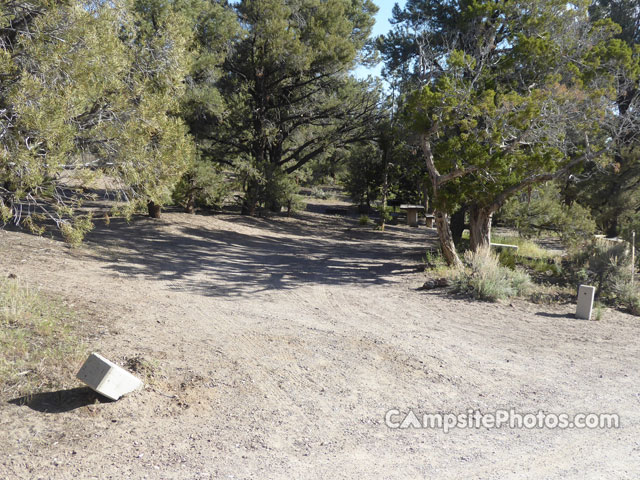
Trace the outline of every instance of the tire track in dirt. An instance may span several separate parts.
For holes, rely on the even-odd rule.
[[[311,384],[298,364],[296,356],[291,352],[300,350],[301,344],[297,337],[278,333],[264,333],[252,330],[256,327],[246,321],[240,322],[238,315],[223,311],[210,320],[201,304],[193,302],[192,309],[200,319],[197,323],[198,336],[222,351],[228,358],[242,366],[253,386],[264,394],[270,403],[282,408],[300,411],[295,398],[290,392],[296,390],[284,388],[290,384],[303,388]],[[277,330],[282,330],[278,325]]]

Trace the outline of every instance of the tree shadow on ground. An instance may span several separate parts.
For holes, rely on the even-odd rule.
[[[32,394],[9,400],[10,404],[21,406],[26,406],[31,409],[39,412],[48,413],[61,413],[71,411],[79,408],[97,403],[111,403],[112,401],[87,387],[79,387],[77,388]]]
[[[425,228],[391,227],[383,233],[358,227],[355,221],[322,215],[306,214],[297,219],[270,219],[225,215],[219,216],[229,227],[219,223],[208,224],[202,218],[174,216],[168,220],[158,221],[140,217],[129,224],[119,219],[112,220],[109,226],[99,225],[87,238],[87,243],[97,246],[90,255],[106,264],[105,268],[125,275],[150,277],[169,283],[172,288],[212,296],[248,295],[269,290],[291,289],[304,284],[349,284],[372,285],[389,282],[396,275],[419,271],[427,242],[434,234]]]

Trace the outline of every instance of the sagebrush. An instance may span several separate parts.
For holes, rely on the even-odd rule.
[[[519,268],[511,269],[500,264],[499,258],[488,248],[482,248],[475,252],[467,251],[464,256],[465,267],[459,270],[454,279],[454,290],[460,293],[468,294],[479,300],[496,301],[524,295],[530,291],[532,283],[528,274]]]

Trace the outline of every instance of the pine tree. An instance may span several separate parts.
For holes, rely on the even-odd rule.
[[[4,2],[1,7],[0,54],[3,75],[0,79],[0,99],[2,151],[0,155],[0,210],[4,221],[29,226],[40,232],[42,220],[52,220],[67,237],[76,241],[91,226],[86,217],[79,220],[75,209],[92,194],[85,187],[93,185],[101,177],[128,213],[151,200],[160,203],[169,198],[172,188],[193,155],[194,147],[184,122],[173,113],[184,90],[184,79],[188,69],[185,53],[189,38],[180,31],[183,25],[165,20],[153,35],[143,31],[133,3],[124,0],[120,2]]]
[[[225,74],[218,84],[226,100],[226,112],[212,118],[213,122],[208,125],[214,155],[239,173],[244,185],[243,212],[253,214],[259,204],[278,212],[284,199],[280,192],[290,190],[290,174],[314,159],[329,155],[333,149],[367,137],[366,130],[378,102],[378,92],[370,86],[349,78],[348,72],[362,55],[372,26],[376,6],[369,0],[292,0],[243,0],[235,5],[243,30],[224,66]]]

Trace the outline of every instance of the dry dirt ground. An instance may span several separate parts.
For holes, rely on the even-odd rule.
[[[149,375],[146,388],[114,402],[99,402],[83,388],[41,393],[27,405],[0,398],[0,478],[299,479],[640,479],[640,320],[610,310],[600,322],[573,319],[574,306],[546,307],[521,302],[501,305],[478,303],[417,289],[425,279],[417,267],[433,232],[394,225],[383,234],[358,225],[356,220],[306,212],[296,219],[257,219],[228,215],[212,216],[164,215],[163,220],[138,219],[132,224],[99,225],[82,248],[71,250],[58,241],[15,232],[0,232],[0,274],[12,273],[95,312],[89,323],[91,349]],[[514,408],[521,412],[614,412],[621,416],[621,429],[593,430],[457,429],[446,434],[434,429],[391,429],[384,425],[385,412],[393,408],[421,413]]]

